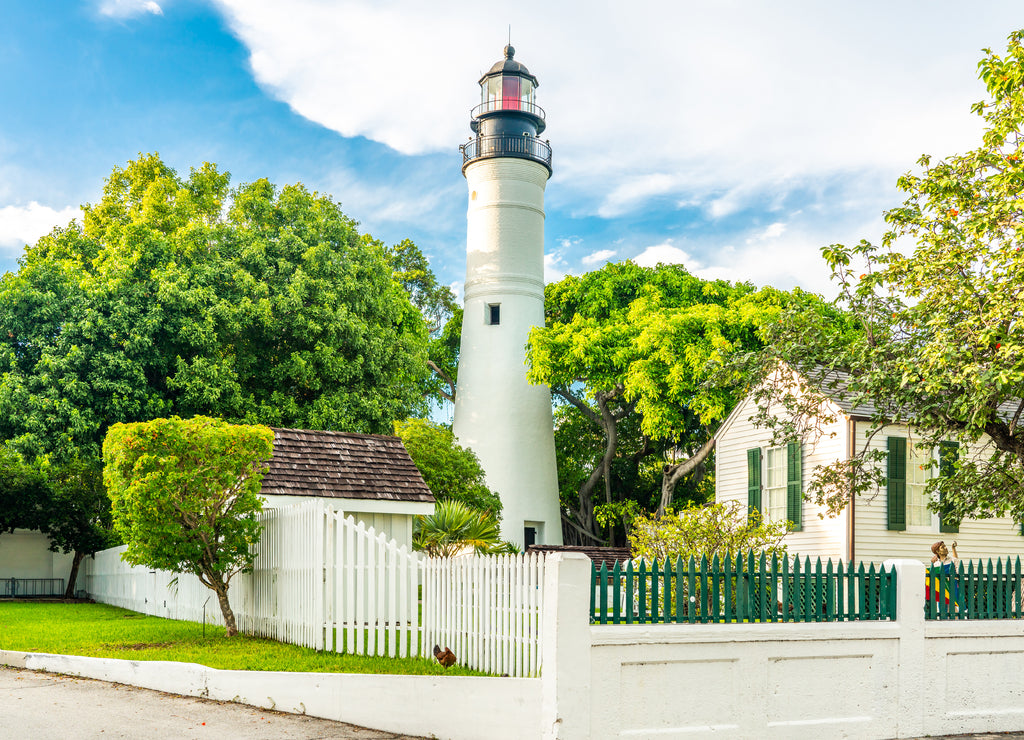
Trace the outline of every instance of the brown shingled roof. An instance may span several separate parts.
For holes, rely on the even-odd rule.
[[[614,547],[586,546],[551,545],[531,545],[527,548],[527,552],[541,552],[545,553],[558,552],[578,552],[587,555],[593,562],[597,569],[605,562],[609,568],[614,567],[615,562],[630,560],[632,556],[630,546]]]
[[[364,499],[434,503],[434,498],[400,439],[395,437],[337,432],[273,428],[275,435],[273,455],[262,483],[262,494],[267,495],[298,495],[331,498]]]

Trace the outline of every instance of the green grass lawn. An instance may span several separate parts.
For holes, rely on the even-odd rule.
[[[103,604],[0,601],[0,649],[134,660],[190,662],[221,669],[276,671],[438,675],[446,672],[434,659],[416,658],[399,659],[346,655],[319,651],[241,634],[229,639],[224,637],[224,628],[207,625],[205,638],[202,624],[149,616]],[[451,675],[487,675],[454,665],[447,673]]]

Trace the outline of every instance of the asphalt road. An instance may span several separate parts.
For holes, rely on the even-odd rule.
[[[270,711],[239,704],[172,695],[146,689],[94,680],[4,667],[0,666],[0,737],[4,740],[50,740],[116,738],[144,738],[148,740],[166,740],[300,739],[393,740],[415,738],[322,719]]]

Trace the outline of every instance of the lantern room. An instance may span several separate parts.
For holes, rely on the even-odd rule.
[[[521,111],[539,117],[538,134],[544,129],[543,112],[535,103],[535,91],[538,86],[537,80],[523,64],[514,59],[515,49],[510,45],[504,48],[504,59],[494,64],[490,70],[479,81],[481,88],[481,104],[473,116],[499,111]]]
[[[470,127],[477,137],[461,147],[464,155],[464,166],[477,159],[488,157],[506,156],[532,159],[543,164],[550,170],[550,145],[537,137],[546,127],[544,110],[535,103],[535,91],[539,84],[536,77],[521,63],[514,59],[515,49],[509,45],[504,48],[504,58],[493,65],[489,71],[480,78],[481,103],[472,109]]]

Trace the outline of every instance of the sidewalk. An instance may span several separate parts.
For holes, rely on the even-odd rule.
[[[278,738],[294,740],[334,739],[347,740],[423,740],[313,717],[275,712],[246,705],[187,697],[102,681],[0,666],[0,695],[3,708],[1,736],[15,740],[63,740],[72,737],[88,740],[95,738],[143,738],[147,740],[232,739],[272,740]]]

